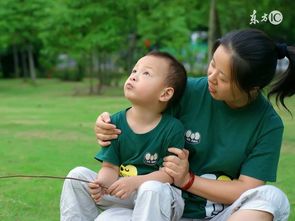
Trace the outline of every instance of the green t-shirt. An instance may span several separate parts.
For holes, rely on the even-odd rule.
[[[157,126],[149,132],[142,134],[138,134],[134,133],[127,123],[126,114],[126,110],[114,114],[111,118],[111,122],[117,126],[122,132],[118,138],[112,141],[110,146],[101,148],[101,149],[97,154],[95,158],[99,160],[108,162],[120,167],[120,176],[134,176],[147,174],[159,170],[163,162],[163,157],[169,155],[168,148],[171,147],[184,148],[184,129],[182,123],[175,118],[167,114],[163,114],[161,119]]]
[[[208,90],[207,77],[195,79],[189,79],[187,85],[185,92],[178,106],[172,109],[173,115],[177,117],[183,123],[185,130],[185,146],[190,152],[189,158],[190,164],[190,168],[196,175],[212,179],[222,180],[237,179],[241,174],[265,181],[275,181],[281,145],[283,129],[282,121],[269,102],[264,96],[260,94],[255,101],[244,107],[237,109],[232,109],[222,101],[218,101],[213,99]],[[185,200],[185,208],[183,217],[190,218],[200,218],[211,217],[219,213],[224,209],[224,205],[215,203],[185,191],[183,191],[183,196]]]

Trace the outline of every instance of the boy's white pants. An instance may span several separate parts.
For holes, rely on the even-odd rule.
[[[87,183],[73,180],[65,180],[63,187],[61,197],[60,208],[61,216],[60,214],[61,221],[104,221],[102,220],[113,221],[124,220],[124,216],[126,216],[125,220],[144,221],[152,220],[163,221],[178,221],[182,215],[184,206],[184,202],[181,196],[181,191],[169,184],[164,184],[157,181],[149,181],[142,184],[136,193],[126,200],[121,200],[113,196],[105,195],[97,205],[89,193]],[[84,167],[78,167],[69,172],[68,176],[92,181],[96,178],[97,173]],[[122,209],[119,213],[115,210],[114,213],[100,213],[104,210]]]
[[[63,187],[61,198],[61,221],[118,221],[116,220],[125,221],[175,221],[179,220],[184,221],[203,221],[196,219],[180,219],[184,205],[180,190],[169,185],[154,181],[145,182],[134,195],[127,200],[121,200],[115,197],[106,196],[97,204],[94,202],[89,194],[87,184],[78,181],[66,180]],[[226,221],[233,212],[242,209],[247,209],[265,211],[271,213],[274,217],[273,221],[287,221],[290,211],[289,201],[283,192],[274,186],[265,185],[247,191],[240,196],[235,202],[213,218],[203,220],[218,221]],[[89,180],[94,180],[97,174],[95,172],[83,167],[77,167],[70,172],[68,176]]]

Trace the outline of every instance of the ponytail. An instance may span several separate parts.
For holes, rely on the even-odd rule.
[[[277,79],[276,79],[274,84],[271,85],[271,88],[269,94],[268,92],[268,97],[273,96],[271,95],[276,95],[276,105],[280,102],[285,109],[290,113],[292,112],[285,106],[284,100],[286,97],[290,97],[295,94],[295,47],[291,46],[287,46],[286,44],[277,44],[276,47],[277,52],[278,56],[278,59],[283,59],[281,58],[287,57],[289,61],[289,63],[288,67],[285,72],[278,74]]]

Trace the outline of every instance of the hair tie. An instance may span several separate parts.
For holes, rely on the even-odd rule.
[[[277,53],[278,57],[278,59],[282,59],[286,57],[288,55],[287,44],[283,43],[277,43],[276,46]]]

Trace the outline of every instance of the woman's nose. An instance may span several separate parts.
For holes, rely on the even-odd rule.
[[[208,79],[212,84],[216,84],[217,82],[217,78],[216,80],[217,75],[217,71],[213,70],[212,70],[208,72]]]

